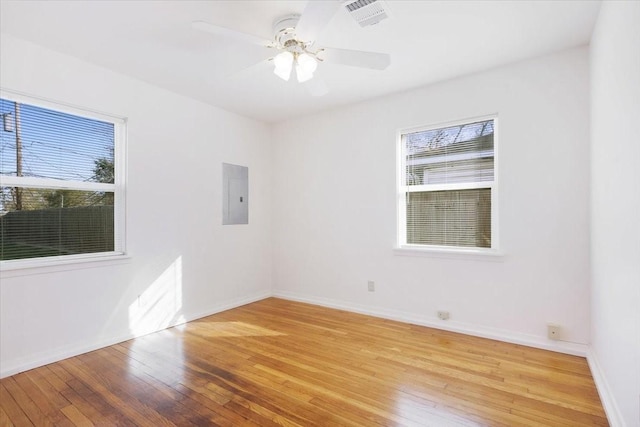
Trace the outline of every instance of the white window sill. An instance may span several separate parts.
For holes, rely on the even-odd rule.
[[[38,274],[45,274],[57,272],[118,265],[130,262],[131,257],[126,254],[107,253],[101,254],[71,256],[27,259],[20,260],[0,261],[0,278],[6,278]]]
[[[393,249],[394,255],[399,256],[427,257],[457,259],[465,259],[486,261],[501,262],[504,260],[504,253],[493,249],[471,249],[455,248],[439,247],[417,246],[408,245],[406,246],[398,246]]]

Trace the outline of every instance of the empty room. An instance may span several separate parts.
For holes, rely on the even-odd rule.
[[[0,0],[0,426],[595,426],[640,427],[640,135],[640,2],[631,0],[448,1],[362,0],[114,1]]]

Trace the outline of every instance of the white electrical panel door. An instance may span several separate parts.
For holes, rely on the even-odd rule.
[[[223,163],[223,225],[240,224],[248,224],[248,167]]]

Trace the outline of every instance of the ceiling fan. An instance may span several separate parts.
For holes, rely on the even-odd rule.
[[[295,70],[297,81],[301,83],[311,80],[320,62],[337,64],[384,71],[390,64],[390,55],[382,53],[324,47],[316,46],[316,40],[320,32],[329,22],[343,3],[347,9],[362,26],[371,25],[386,17],[386,13],[381,7],[382,1],[376,4],[378,0],[332,1],[319,1],[309,0],[301,15],[296,14],[286,15],[274,20],[274,40],[266,40],[261,37],[216,25],[203,21],[196,21],[191,24],[194,29],[273,49],[273,54],[268,60],[274,63],[274,74],[287,82]],[[327,93],[326,86],[322,81],[317,84],[307,86],[313,96],[321,96]],[[354,12],[361,13],[358,17]],[[360,15],[366,19],[359,19]]]

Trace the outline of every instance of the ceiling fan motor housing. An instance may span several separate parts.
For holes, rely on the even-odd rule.
[[[275,41],[281,46],[285,48],[293,47],[299,44],[300,41],[296,39],[295,28],[300,18],[300,14],[289,14],[291,15],[286,15],[275,20],[273,27]]]

